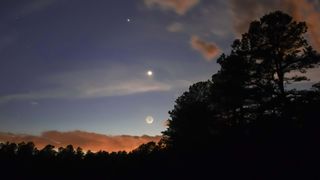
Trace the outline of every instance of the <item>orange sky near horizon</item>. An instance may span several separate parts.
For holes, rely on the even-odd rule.
[[[55,146],[55,148],[64,147],[70,144],[75,148],[80,147],[85,151],[92,150],[90,151],[96,152],[101,150],[109,152],[113,152],[124,151],[129,152],[133,150],[142,144],[147,143],[151,141],[158,142],[161,138],[161,136],[146,136],[148,135],[138,136],[122,135],[112,136],[82,131],[77,130],[77,131],[62,132],[56,131],[47,131],[38,136],[32,135],[21,134],[5,133],[0,132],[0,142],[12,142],[17,143],[30,141],[35,143],[37,149],[41,149],[47,145],[50,144]]]

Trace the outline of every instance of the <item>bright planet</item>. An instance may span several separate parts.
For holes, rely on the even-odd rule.
[[[154,73],[150,70],[148,70],[147,73],[148,76],[152,76],[153,74]]]

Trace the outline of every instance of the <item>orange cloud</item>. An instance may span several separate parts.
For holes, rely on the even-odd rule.
[[[149,7],[152,7],[157,6],[165,10],[172,10],[176,12],[177,14],[182,15],[183,15],[192,8],[200,2],[200,0],[144,0],[145,4]]]
[[[56,147],[64,147],[67,145],[71,144],[75,147],[80,147],[86,150],[96,151],[103,150],[110,152],[117,151],[126,151],[128,152],[136,148],[140,145],[151,141],[158,142],[162,136],[149,136],[145,135],[141,136],[136,136],[124,135],[112,136],[94,133],[82,131],[58,132],[60,131],[46,131],[39,136],[27,135],[23,134],[3,133],[0,132],[0,142],[6,142],[6,141],[18,143],[31,141],[34,142],[37,148],[41,149],[48,144],[54,145]]]
[[[299,21],[306,21],[307,24],[309,29],[308,30],[308,34],[313,45],[316,50],[320,51],[320,23],[319,25],[320,19],[320,13],[316,8],[317,6],[315,1],[299,0],[285,0],[287,1],[283,1],[283,5],[284,9],[291,13],[294,18]]]
[[[251,21],[252,21],[264,15],[265,14],[275,10],[281,10],[285,12],[290,14],[295,20],[300,21],[306,21],[309,28],[307,34],[314,48],[320,51],[320,13],[317,7],[319,7],[316,0],[285,0],[281,1],[273,0],[264,1],[246,0],[231,0],[230,6],[232,11],[233,16],[233,20],[235,31],[238,36],[243,33],[247,31]],[[248,7],[250,7],[250,11],[248,11]]]
[[[194,49],[200,52],[207,61],[211,61],[214,58],[220,53],[220,49],[213,43],[210,43],[200,39],[196,36],[192,36],[191,39],[190,43],[193,49]]]

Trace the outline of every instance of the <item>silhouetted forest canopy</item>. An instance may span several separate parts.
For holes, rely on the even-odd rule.
[[[71,145],[64,147],[56,147],[48,145],[39,151],[32,142],[15,144],[10,142],[0,144],[0,158],[2,175],[14,178],[55,178],[66,179],[70,177],[74,179],[104,179],[134,178],[145,179],[176,179],[185,177],[195,179],[221,179],[225,178],[270,179],[315,179],[320,178],[317,172],[319,165],[320,109],[320,83],[314,83],[311,88],[295,89],[295,83],[309,80],[305,75],[311,68],[317,68],[320,62],[320,56],[308,43],[306,38],[307,26],[305,22],[295,22],[290,15],[277,11],[266,15],[250,24],[249,31],[233,42],[230,53],[221,55],[217,60],[221,67],[208,81],[195,83],[176,100],[173,110],[169,112],[170,116],[168,127],[163,133],[163,137],[159,143],[151,142],[140,146],[131,152],[93,152],[89,151],[85,153],[80,147],[75,148]]]

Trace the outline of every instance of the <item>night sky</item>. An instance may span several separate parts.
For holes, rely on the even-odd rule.
[[[167,112],[173,108],[175,99],[193,83],[207,80],[219,69],[216,60],[222,52],[228,53],[232,41],[246,31],[250,22],[267,13],[279,9],[288,13],[298,20],[307,21],[309,28],[308,40],[315,49],[320,50],[320,28],[319,1],[301,0],[263,0],[259,1],[243,0],[105,0],[0,0],[0,7],[0,132],[37,135],[50,130],[65,132],[78,130],[110,135],[159,135],[166,128],[165,123],[169,116]],[[320,79],[319,70],[314,70],[310,75],[312,82]],[[146,123],[145,118],[151,115],[155,120],[150,124]],[[298,85],[306,88],[307,83]]]

